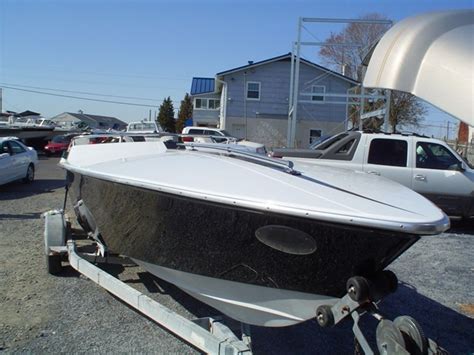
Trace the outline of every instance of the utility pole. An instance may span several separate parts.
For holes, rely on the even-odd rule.
[[[447,121],[447,126],[446,137],[446,141],[450,140],[449,139],[449,135],[450,123],[451,122]]]
[[[0,88],[0,113],[4,112],[3,111],[2,100],[2,90],[4,89]]]

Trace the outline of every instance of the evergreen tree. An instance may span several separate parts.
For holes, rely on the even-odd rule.
[[[174,109],[172,101],[170,97],[163,99],[163,102],[160,106],[158,115],[157,119],[158,123],[165,132],[169,132],[174,133],[176,128],[175,129]]]
[[[178,118],[176,122],[176,132],[180,133],[184,127],[185,125],[185,121],[190,118],[192,118],[193,112],[193,107],[192,103],[191,98],[188,93],[186,93],[184,98],[181,102],[180,108],[178,112]]]

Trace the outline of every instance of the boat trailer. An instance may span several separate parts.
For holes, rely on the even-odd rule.
[[[394,273],[388,270],[384,270],[371,278],[356,276],[349,278],[346,284],[347,293],[333,305],[323,305],[318,307],[316,311],[316,320],[319,325],[324,328],[333,326],[345,319],[351,317],[353,321],[352,329],[354,334],[356,347],[355,352],[359,354],[361,349],[364,354],[371,355],[375,354],[359,326],[359,321],[365,313],[372,315],[378,322],[376,329],[376,340],[378,352],[382,354],[391,354],[442,355],[448,353],[431,339],[427,338],[418,322],[410,316],[399,316],[392,321],[384,318],[376,304],[385,297],[397,290],[398,280]]]
[[[44,239],[48,273],[53,274],[59,274],[62,268],[61,261],[67,255],[70,266],[99,285],[118,298],[196,348],[206,353],[228,355],[244,355],[251,354],[251,340],[248,325],[243,324],[241,329],[242,339],[240,339],[225,325],[220,317],[208,317],[190,320],[183,317],[101,269],[92,263],[129,264],[133,262],[127,258],[108,256],[100,247],[96,253],[78,253],[76,242],[68,236],[70,227],[62,210],[52,210],[43,214],[45,222]]]
[[[125,257],[108,255],[104,247],[99,244],[94,253],[78,252],[75,240],[71,238],[71,228],[63,210],[52,210],[43,214],[45,223],[44,238],[47,269],[50,274],[59,274],[62,269],[62,260],[67,256],[70,266],[104,288],[115,296],[199,350],[209,354],[252,355],[250,331],[250,325],[241,323],[240,338],[224,323],[221,317],[208,317],[190,320],[181,316],[98,267],[95,263],[122,264],[133,264],[131,260]],[[391,271],[384,271],[372,279],[357,276],[351,277],[347,283],[347,293],[334,304],[320,306],[315,312],[316,321],[322,327],[332,327],[350,316],[354,322],[352,329],[355,337],[356,353],[375,354],[399,354],[440,355],[448,353],[432,340],[425,337],[422,329],[414,318],[407,316],[399,316],[393,321],[384,318],[376,305],[385,296],[395,291],[398,280]],[[372,315],[378,322],[376,333],[377,353],[373,350],[359,326],[359,319],[366,313]]]

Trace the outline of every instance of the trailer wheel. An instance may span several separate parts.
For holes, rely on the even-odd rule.
[[[381,354],[397,354],[402,353],[406,348],[404,338],[400,330],[395,326],[393,322],[389,320],[383,319],[379,323],[376,329],[376,341],[378,349]]]
[[[44,241],[44,250],[46,258],[46,264],[48,273],[53,275],[61,272],[62,268],[61,262],[63,257],[61,254],[56,251],[51,250],[52,247],[62,247],[66,245],[67,224],[64,218],[63,212],[59,210],[52,210],[43,214],[45,220]]]
[[[316,315],[316,319],[319,325],[324,328],[325,327],[331,327],[333,326],[335,322],[333,313],[330,306],[326,305],[322,305],[317,308]]]
[[[403,336],[406,344],[406,348],[410,354],[418,355],[422,355],[427,354],[428,348],[428,342],[421,327],[417,321],[413,318],[409,316],[398,316],[393,322],[395,326],[399,329]]]
[[[353,276],[348,280],[346,284],[346,288],[347,292],[352,300],[359,302],[364,301],[368,299],[370,289],[369,284],[366,278],[359,276]]]
[[[61,255],[57,254],[58,255],[47,255],[46,258],[47,266],[47,270],[49,274],[55,275],[59,274],[62,270]]]

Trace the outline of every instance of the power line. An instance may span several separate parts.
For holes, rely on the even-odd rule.
[[[92,95],[106,97],[122,98],[129,99],[135,99],[148,101],[152,101],[156,102],[157,100],[158,99],[145,98],[130,96],[124,96],[105,94],[89,92],[79,91],[70,90],[58,89],[47,88],[43,87],[31,86],[9,83],[0,82],[0,85],[6,85],[18,87],[23,88],[35,89],[53,91],[71,93],[83,94],[88,95]]]
[[[81,97],[69,95],[56,94],[52,93],[33,90],[24,89],[6,86],[2,85],[0,87],[8,89],[27,92],[40,94],[53,96],[60,97],[76,99],[80,100],[93,101],[107,103],[126,105],[135,106],[148,107],[155,108],[159,106],[157,105],[151,105],[135,103],[132,103],[120,101],[116,101],[97,99]]]
[[[69,69],[63,69],[56,67],[57,68],[52,67],[46,68],[48,67],[43,67],[41,71],[44,72],[51,72],[64,73],[62,72],[81,74],[91,75],[106,76],[118,77],[133,78],[138,78],[154,80],[158,79],[161,80],[172,80],[189,81],[189,77],[186,78],[182,77],[163,77],[156,74],[148,74],[144,73],[143,75],[135,74],[122,74],[102,72],[84,71],[72,71]],[[23,68],[30,69],[34,68],[36,72],[37,68],[35,67],[23,66]],[[11,68],[7,66],[3,66],[4,70],[5,69]],[[15,69],[18,68],[18,65],[15,65]]]
[[[39,75],[35,74],[31,75],[25,75],[24,73],[20,73],[15,76],[15,78],[20,76],[25,78],[37,80],[40,79],[46,79],[49,81],[56,81],[70,83],[82,83],[98,85],[118,86],[119,85],[123,86],[153,89],[179,90],[183,90],[183,87],[177,88],[179,87],[172,87],[168,86],[164,87],[160,86],[140,85],[136,85],[130,84],[130,81],[126,82],[120,81],[103,81],[89,80],[71,79],[57,78],[46,75]],[[8,75],[4,75],[5,78]]]

